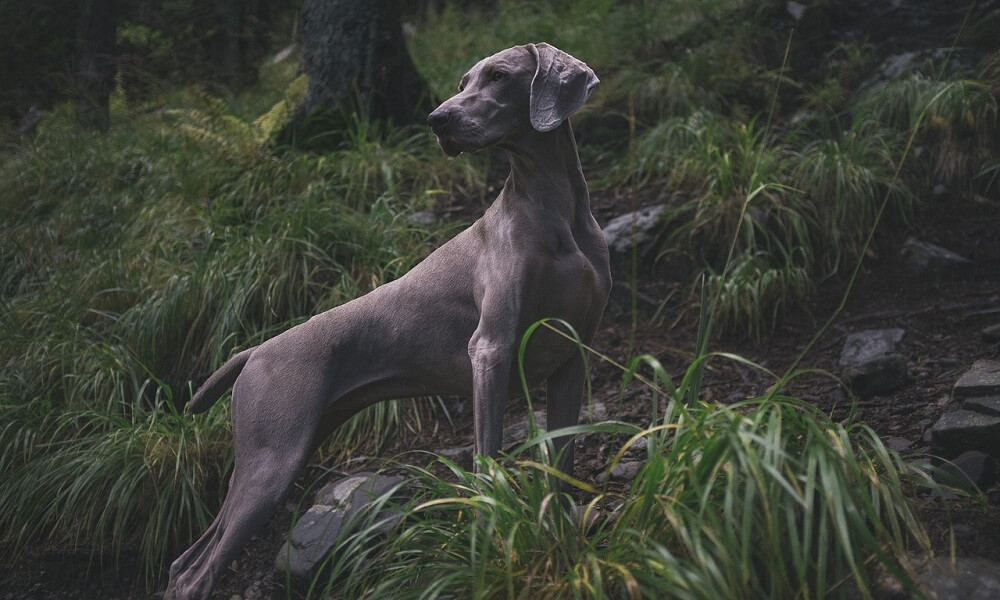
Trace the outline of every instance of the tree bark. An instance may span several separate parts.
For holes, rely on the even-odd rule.
[[[115,63],[114,50],[116,25],[113,0],[88,0],[81,3],[77,41],[77,72],[75,78],[77,119],[83,125],[106,130],[110,123],[109,96],[114,87]]]
[[[300,70],[310,75],[309,88],[296,116],[297,124],[318,107],[357,114],[364,120],[388,121],[400,126],[423,120],[431,107],[429,88],[416,70],[406,47],[401,25],[398,0],[306,0],[300,22],[300,36],[303,52]]]

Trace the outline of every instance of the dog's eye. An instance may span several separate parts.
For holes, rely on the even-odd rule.
[[[500,71],[494,71],[491,76],[491,81],[501,81],[507,77],[507,73]]]

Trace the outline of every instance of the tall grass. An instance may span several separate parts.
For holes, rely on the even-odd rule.
[[[53,415],[39,415],[41,400],[3,408],[0,435],[0,468],[6,481],[0,492],[0,525],[10,552],[31,544],[46,543],[109,552],[102,560],[118,565],[127,549],[136,549],[147,584],[153,584],[175,549],[195,538],[211,521],[215,504],[221,496],[231,460],[228,407],[224,405],[197,419],[186,418],[162,398],[151,407],[140,401],[115,412],[104,410],[72,410]]]
[[[5,231],[0,243],[0,429],[3,445],[0,467],[5,476],[0,522],[5,557],[40,542],[68,544],[104,554],[110,561],[133,552],[152,585],[169,556],[203,529],[222,496],[231,459],[227,412],[223,407],[191,422],[177,414],[190,388],[237,349],[258,343],[320,311],[345,302],[405,273],[447,234],[410,222],[411,211],[428,207],[439,195],[479,194],[484,181],[474,160],[445,160],[429,133],[380,130],[361,123],[340,149],[321,156],[275,147],[268,136],[278,129],[289,102],[281,100],[259,118],[236,116],[228,102],[190,91],[170,97],[179,104],[164,111],[142,112],[116,107],[114,128],[106,135],[75,131],[67,108],[48,116],[37,137],[0,161],[0,209]],[[411,403],[386,403],[359,415],[334,436],[327,456],[377,451],[397,430],[418,428],[427,411]]]
[[[443,458],[424,468],[406,467],[414,495],[399,526],[384,536],[376,518],[381,502],[346,535],[324,578],[312,584],[322,597],[353,598],[779,598],[872,597],[875,565],[881,565],[912,590],[917,589],[906,561],[907,544],[915,543],[926,549],[929,542],[907,499],[907,467],[867,426],[836,424],[809,404],[777,395],[749,400],[730,407],[700,404],[685,406],[686,389],[682,385],[667,394],[665,407],[646,428],[613,422],[563,430],[584,435],[616,435],[625,440],[606,467],[610,470],[640,441],[646,446],[642,467],[631,484],[593,484],[565,476],[554,469],[545,443],[560,432],[548,432],[523,445],[504,461],[476,457],[479,473],[468,472]],[[582,499],[577,510],[566,509]]]

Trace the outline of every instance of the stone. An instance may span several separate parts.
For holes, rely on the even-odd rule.
[[[1000,417],[983,414],[966,410],[958,410],[943,414],[931,429],[933,444],[942,449],[958,452],[965,450],[976,450],[995,451],[1000,449]]]
[[[630,481],[635,479],[645,462],[643,461],[634,460],[632,461],[620,461],[609,473],[605,471],[598,476],[598,480],[603,482],[609,479],[617,481]]]
[[[905,384],[908,380],[906,358],[896,351],[905,333],[902,329],[890,329],[866,330],[854,333],[848,336],[842,349],[839,362],[846,385],[859,395],[868,395],[888,392]]]
[[[984,340],[988,342],[1000,342],[1000,323],[985,327],[981,333]]]
[[[640,437],[635,440],[629,447],[627,451],[629,453],[638,453],[642,454],[647,452],[648,448],[648,437]]]
[[[1000,597],[1000,564],[982,557],[954,557],[954,564],[949,556],[939,556],[932,559],[920,570],[918,577],[929,593],[928,597],[940,600],[995,600]]]
[[[633,247],[640,247],[645,246],[653,242],[662,228],[663,216],[667,207],[663,205],[654,205],[637,211],[619,216],[609,221],[602,231],[611,251],[623,255],[631,251]]]
[[[403,482],[403,477],[382,475],[369,472],[361,472],[326,485],[316,495],[315,505],[299,518],[288,539],[280,549],[275,559],[275,568],[281,573],[287,572],[297,578],[307,579],[335,548],[343,530],[355,519],[368,504]],[[401,517],[399,513],[387,510],[376,516],[381,531],[386,531],[396,524]]]
[[[503,449],[507,450],[528,440],[530,432],[530,421],[526,418],[505,428],[503,432],[501,446]],[[541,430],[544,430],[546,426],[546,417],[544,412],[540,411],[535,411],[533,415],[536,427]]]
[[[861,84],[860,89],[864,90],[883,85],[891,81],[916,74],[935,77],[964,76],[972,76],[981,57],[981,52],[968,47],[951,47],[947,48],[931,48],[904,52],[887,57],[878,68],[875,75]]]
[[[942,463],[934,477],[940,483],[973,492],[976,487],[980,490],[986,490],[996,483],[997,479],[996,468],[996,460],[991,456],[981,451],[966,451],[951,461]]]
[[[842,367],[861,364],[889,354],[895,353],[905,334],[904,330],[898,328],[890,329],[866,330],[851,334],[847,338],[841,352],[839,363]]]
[[[975,397],[984,397],[1000,395],[1000,361],[986,360],[980,360],[975,362],[967,372],[960,377],[953,390],[953,398],[958,399],[963,399]]]
[[[472,468],[472,461],[474,454],[474,444],[469,444],[464,446],[441,449],[435,453],[442,457],[446,458],[467,469]]]
[[[410,223],[423,226],[430,226],[438,222],[438,218],[432,211],[417,211],[407,216],[406,219]]]
[[[984,414],[1000,417],[1000,396],[987,397],[971,398],[964,401],[962,407],[967,410]]]
[[[906,452],[913,446],[913,442],[904,438],[896,437],[887,437],[882,440],[885,446],[889,449],[899,453]]]
[[[796,21],[800,21],[804,16],[807,9],[807,6],[793,0],[789,0],[786,4],[786,10],[791,17]]]
[[[886,393],[905,385],[908,381],[906,357],[898,354],[889,354],[861,364],[845,367],[841,374],[845,383],[854,393],[864,396]]]
[[[580,414],[580,423],[598,423],[608,420],[608,411],[606,405],[602,402],[598,401],[594,401],[588,404],[584,404],[581,409]]]
[[[951,272],[955,269],[968,267],[972,265],[972,261],[952,251],[937,245],[921,241],[911,236],[904,243],[900,252],[903,258],[904,265],[909,272],[914,275],[921,275],[929,272],[938,273]]]
[[[274,55],[271,60],[271,64],[278,64],[286,60],[292,56],[298,49],[297,44],[292,43],[281,50]]]

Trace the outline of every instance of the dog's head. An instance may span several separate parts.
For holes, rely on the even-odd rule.
[[[599,82],[595,74],[585,63],[546,43],[539,43],[509,48],[480,61],[462,77],[457,94],[445,101],[429,115],[428,120],[443,150],[450,156],[494,145],[524,134],[528,130],[547,132],[555,129],[581,107]]]

